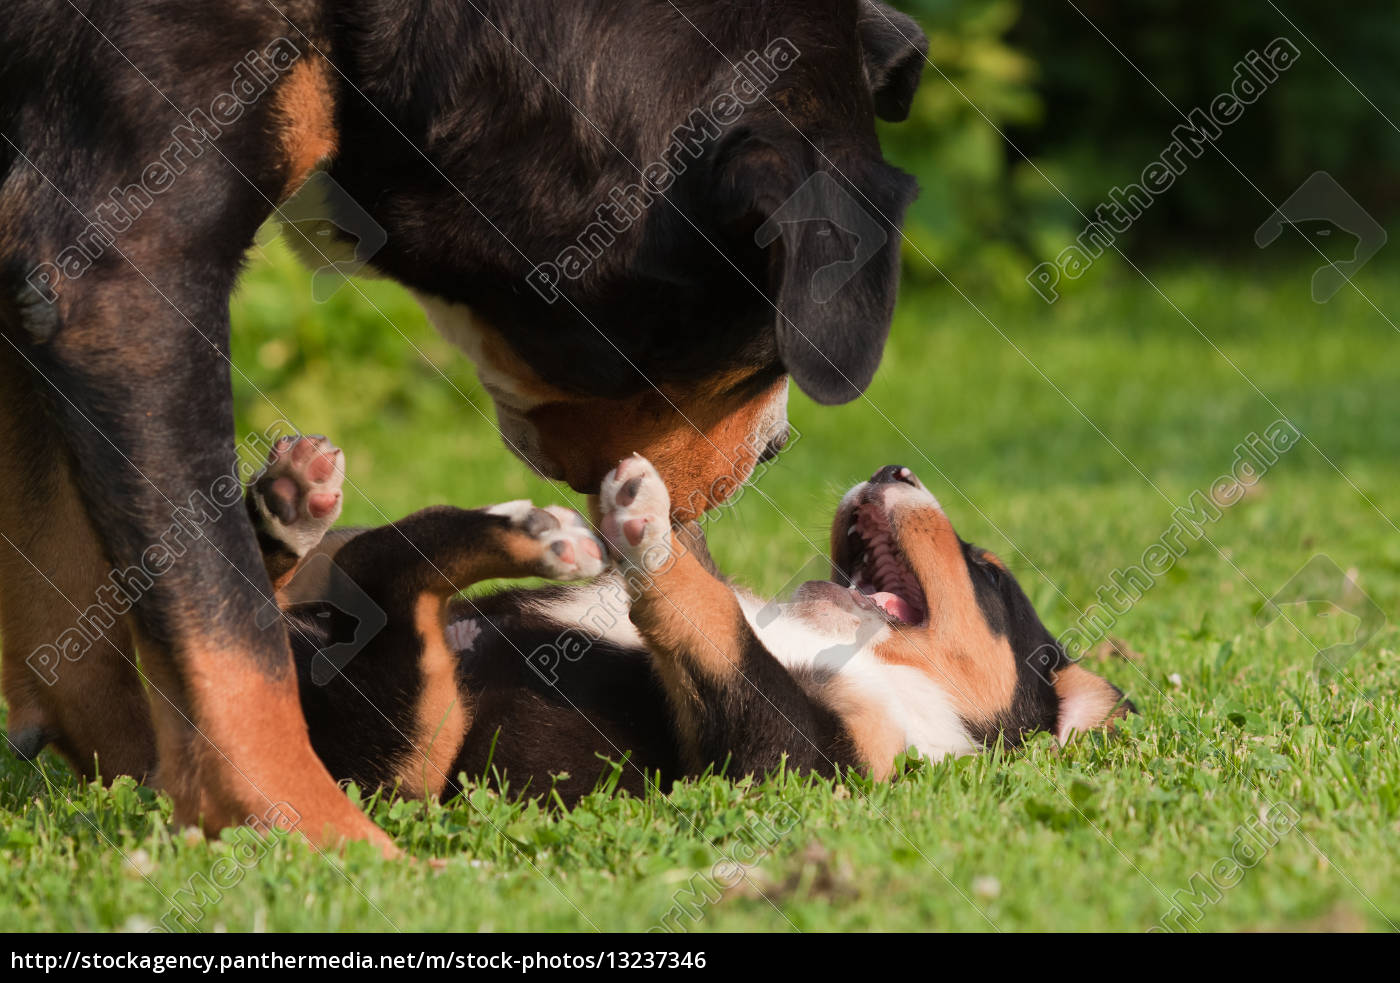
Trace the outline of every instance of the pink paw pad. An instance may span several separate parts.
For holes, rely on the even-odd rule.
[[[327,526],[339,516],[343,498],[341,488],[344,478],[344,454],[330,440],[322,436],[289,436],[279,439],[270,452],[266,469],[256,484],[256,492],[269,516],[286,528],[308,520],[320,526]]]
[[[619,463],[616,469],[604,478],[599,493],[602,517],[601,531],[622,560],[653,571],[666,563],[670,553],[670,504],[667,489],[654,467],[644,458],[634,455]]]
[[[641,543],[647,526],[651,520],[646,518],[630,519],[624,522],[622,527],[624,534],[631,545],[636,546]]]

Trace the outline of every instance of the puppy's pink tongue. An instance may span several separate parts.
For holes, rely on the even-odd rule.
[[[904,622],[912,624],[918,620],[918,613],[910,604],[897,594],[886,592],[876,592],[869,595],[870,600],[892,617]]]

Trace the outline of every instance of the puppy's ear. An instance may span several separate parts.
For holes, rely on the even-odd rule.
[[[866,77],[871,89],[877,116],[889,122],[900,122],[908,117],[924,64],[928,48],[927,38],[913,19],[876,0],[862,0],[858,22],[858,26],[863,48]]]
[[[745,218],[737,224],[767,256],[768,294],[776,309],[775,337],[783,365],[800,388],[818,403],[829,405],[850,402],[867,388],[881,359],[894,306],[900,259],[900,222],[917,189],[912,178],[880,161],[850,156],[840,160],[802,159],[802,150],[788,154],[767,143],[753,141],[728,164],[726,184]]]
[[[1055,736],[1064,745],[1074,733],[1081,733],[1110,724],[1113,719],[1120,719],[1137,710],[1119,689],[1101,677],[1075,664],[1069,664],[1055,673],[1054,687],[1059,698],[1059,710]]]

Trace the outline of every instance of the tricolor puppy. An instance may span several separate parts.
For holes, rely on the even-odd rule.
[[[995,556],[960,539],[938,502],[906,467],[886,466],[844,496],[832,524],[832,579],[805,583],[787,604],[768,603],[718,575],[694,526],[672,527],[666,486],[645,458],[629,457],[604,479],[599,504],[604,546],[574,512],[521,502],[477,510],[433,508],[377,530],[325,532],[338,512],[343,455],[318,437],[280,443],[267,473],[249,491],[249,505],[289,622],[313,746],[336,778],[418,794],[455,792],[461,774],[539,795],[553,788],[568,803],[589,791],[610,768],[601,758],[624,762],[618,784],[635,792],[713,767],[736,777],[786,766],[826,774],[851,766],[883,777],[910,745],[931,758],[975,752],[1000,738],[1014,747],[1035,731],[1049,731],[1062,741],[1132,710],[1116,687],[1068,660],[1011,574]],[[455,595],[485,578],[597,579],[586,585],[510,590],[471,602]],[[384,626],[375,636],[355,644],[356,608]],[[601,577],[610,551],[617,567]]]

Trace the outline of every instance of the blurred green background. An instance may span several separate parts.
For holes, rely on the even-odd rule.
[[[1393,219],[1400,204],[1400,129],[1386,119],[1398,120],[1400,17],[1392,0],[1354,0],[1342,6],[1284,0],[1131,0],[896,0],[895,5],[920,20],[929,38],[929,64],[909,123],[886,126],[882,137],[890,156],[918,177],[923,192],[908,218],[908,271],[915,279],[940,281],[934,265],[956,270],[960,284],[981,280],[1006,289],[1026,289],[1022,279],[1034,262],[1050,259],[1084,229],[1084,217],[1115,186],[1139,180],[1143,167],[1162,153],[1185,114],[1231,88],[1236,63],[1282,36],[1301,51],[1301,57],[1220,135],[1216,152],[1208,148],[1118,243],[1134,260],[1184,252],[1227,260],[1254,260],[1253,229],[1313,171],[1326,170],[1381,223]],[[1297,237],[1287,236],[1274,249],[1312,253]]]

